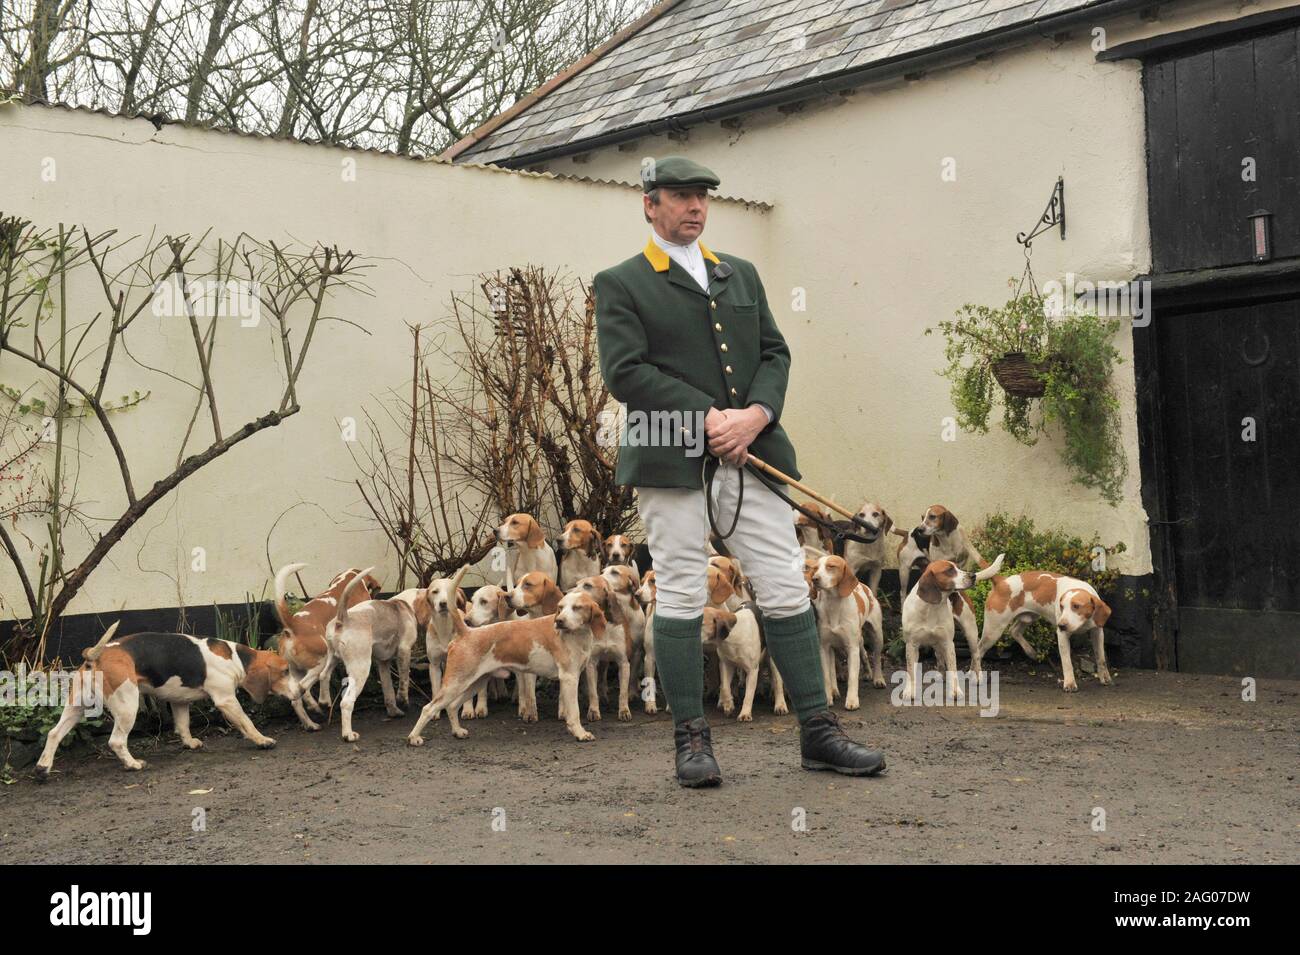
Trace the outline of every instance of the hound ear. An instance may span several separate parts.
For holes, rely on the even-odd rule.
[[[271,689],[270,685],[271,679],[269,667],[255,658],[252,664],[246,669],[245,678],[242,685],[256,703],[260,704],[264,703]]]
[[[428,623],[432,612],[432,608],[428,596],[427,588],[416,591],[418,592],[413,602],[413,608],[417,624],[420,628],[424,628]]]
[[[603,555],[604,551],[604,542],[602,537],[593,525],[588,543],[587,553],[589,558],[596,560],[600,559]]]
[[[613,625],[620,626],[625,623],[616,595],[606,585],[605,592],[605,604],[604,609],[607,609],[608,622]]]
[[[496,617],[498,622],[509,620],[513,615],[513,611],[508,602],[508,596],[504,591],[498,596]]]
[[[893,519],[882,509],[882,515],[883,521],[881,533],[883,534],[887,534],[893,529]]]
[[[950,511],[945,509],[944,514],[940,522],[940,526],[944,533],[950,533],[956,529],[959,522],[955,515]]]
[[[605,615],[593,599],[589,605],[590,612],[589,621],[589,626],[595,639],[599,640],[603,639],[606,627],[606,622]]]
[[[928,564],[914,588],[921,599],[930,604],[938,604],[942,602],[943,596],[941,588],[936,584],[932,570],[933,564]]]
[[[458,610],[465,612],[468,608],[468,603],[464,593],[458,587],[455,592],[456,594],[456,605]]]
[[[1098,627],[1103,627],[1111,615],[1111,608],[1099,598],[1094,598],[1095,608],[1092,617],[1093,624]]]
[[[715,569],[717,584],[709,589],[709,597],[711,602],[715,604],[721,604],[734,594],[734,590],[726,576]]]
[[[530,548],[537,548],[546,543],[544,533],[540,525],[535,518],[529,516],[529,530],[526,538],[526,542]]]
[[[842,570],[840,579],[837,588],[837,595],[842,598],[849,597],[857,587],[858,581],[846,561]]]

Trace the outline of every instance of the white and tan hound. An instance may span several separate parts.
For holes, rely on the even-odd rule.
[[[508,516],[495,530],[496,541],[506,550],[505,589],[512,589],[521,577],[532,571],[541,571],[554,580],[558,580],[558,566],[554,550],[546,540],[540,524],[530,514],[516,513]]]
[[[208,698],[235,728],[261,749],[275,746],[275,740],[259,732],[237,701],[236,688],[244,688],[256,702],[262,703],[271,692],[294,701],[302,691],[287,662],[276,652],[256,650],[230,641],[196,637],[183,634],[144,632],[113,640],[118,626],[115,622],[95,645],[82,653],[85,660],[59,722],[50,731],[35,771],[38,781],[47,779],[60,743],[95,702],[89,697],[96,692],[96,682],[102,680],[102,702],[115,721],[108,745],[127,770],[142,770],[146,763],[131,756],[127,740],[135,722],[142,695],[170,703],[174,725],[183,745],[194,750],[203,745],[190,734],[190,704]]]
[[[792,507],[793,522],[795,526],[797,539],[800,545],[806,547],[813,547],[824,553],[833,553],[834,539],[829,530],[823,525],[817,523],[807,516],[806,511],[814,513],[823,521],[829,523],[832,519],[832,514],[829,508],[815,501],[807,500],[801,503],[802,510]]]
[[[309,717],[303,706],[303,700],[316,712],[331,702],[331,679],[335,663],[324,637],[326,626],[336,613],[338,600],[349,582],[361,573],[360,569],[350,568],[337,575],[323,593],[308,601],[297,613],[290,613],[286,597],[286,586],[290,576],[308,565],[297,562],[281,568],[274,578],[275,609],[283,629],[279,635],[278,651],[288,664],[302,691],[301,697],[294,701],[293,708],[303,726],[310,731],[320,730],[320,726]],[[355,604],[371,598],[380,592],[380,581],[368,576],[361,589],[354,590],[349,599]],[[311,696],[310,689],[319,682],[319,705]]]
[[[968,567],[971,562],[982,568],[988,565],[973,544],[966,540],[955,514],[942,505],[936,504],[928,508],[923,514],[919,528],[902,541],[898,550],[900,585],[900,593],[906,595],[909,591],[911,569],[918,557],[925,557],[928,561],[947,560],[961,567]]]
[[[573,736],[580,741],[595,739],[580,723],[577,693],[578,681],[594,641],[602,637],[606,622],[600,609],[588,594],[578,591],[564,596],[555,615],[513,620],[472,629],[467,627],[461,614],[455,614],[456,636],[449,649],[443,685],[438,695],[425,706],[407,739],[410,745],[423,745],[422,729],[445,708],[455,736],[462,739],[470,734],[459,723],[456,710],[492,676],[508,672],[559,679],[561,715]]]
[[[1092,585],[1079,579],[1047,571],[1029,571],[1007,577],[996,576],[985,604],[982,637],[973,660],[973,671],[979,673],[983,654],[990,649],[1010,625],[1010,635],[1033,661],[1041,659],[1023,635],[1024,629],[1037,618],[1047,620],[1056,631],[1063,672],[1062,686],[1067,693],[1078,690],[1072,662],[1070,643],[1072,636],[1091,636],[1098,680],[1105,686],[1113,682],[1105,657],[1104,626],[1111,614],[1111,608],[1101,599]]]
[[[853,530],[862,536],[875,535],[875,540],[869,543],[846,539],[843,555],[854,575],[860,579],[866,574],[866,582],[873,595],[878,593],[880,580],[885,563],[891,534],[907,539],[903,531],[894,531],[892,519],[879,502],[867,501],[860,507],[855,516],[864,526]]]
[[[575,519],[566,524],[560,538],[559,576],[555,579],[561,591],[566,592],[572,589],[580,579],[601,573],[604,554],[601,536],[590,522],[582,519]]]
[[[344,665],[347,675],[347,685],[343,691],[340,705],[342,738],[351,743],[361,735],[353,730],[352,715],[356,700],[364,687],[373,663],[377,664],[387,714],[394,718],[404,714],[397,704],[409,702],[410,665],[412,653],[420,632],[430,618],[427,590],[408,591],[386,600],[368,600],[349,607],[349,592],[357,587],[362,578],[354,578],[346,587],[334,618],[326,626],[326,639],[332,651]],[[400,683],[395,695],[392,681],[391,664],[396,661]]]
[[[585,667],[587,694],[587,719],[593,721],[601,721],[600,694],[597,684],[597,669],[603,670],[606,663],[612,662],[617,666],[619,677],[618,706],[618,719],[625,722],[631,719],[629,696],[631,661],[633,654],[632,637],[622,613],[622,601],[616,597],[608,580],[602,575],[585,577],[576,583],[574,591],[588,594],[601,609],[606,621],[601,635],[594,639]]]
[[[881,658],[883,647],[882,609],[868,587],[855,578],[845,558],[829,554],[819,560],[812,577],[818,592],[816,602],[825,687],[828,703],[832,703],[839,696],[836,669],[836,653],[844,653],[847,659],[847,682],[844,698],[845,710],[859,709],[859,662],[865,660],[869,677],[876,688],[884,688],[885,682]]]
[[[642,678],[640,683],[642,700],[647,714],[657,714],[657,678],[654,648],[653,622],[657,596],[655,571],[651,569],[641,576],[641,584],[637,591],[638,601],[645,610],[645,624],[643,632],[643,655]]]
[[[635,546],[627,535],[615,534],[607,537],[603,543],[605,566],[628,566],[632,564]]]
[[[949,695],[954,702],[964,698],[957,676],[954,638],[956,626],[960,625],[970,648],[972,660],[977,659],[979,642],[974,608],[966,591],[980,581],[996,576],[1006,555],[999,554],[992,565],[976,573],[963,570],[949,560],[939,560],[928,565],[916,586],[904,601],[902,613],[902,634],[905,646],[906,668],[902,700],[909,703],[915,699],[915,676],[921,647],[931,647],[945,672],[945,681]]]
[[[514,588],[508,591],[508,604],[514,611],[524,611],[531,619],[555,614],[563,596],[554,579],[543,571],[534,570],[523,575]],[[531,672],[516,673],[517,704],[517,714],[524,722],[537,722],[539,717],[536,702],[536,674]]]

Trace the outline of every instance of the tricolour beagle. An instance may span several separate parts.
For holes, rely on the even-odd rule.
[[[509,672],[539,675],[559,679],[561,715],[575,739],[587,742],[595,737],[580,724],[577,694],[578,680],[594,641],[602,636],[606,623],[601,610],[588,594],[576,591],[563,597],[556,615],[513,620],[472,629],[466,626],[462,614],[455,614],[456,636],[449,649],[443,684],[439,694],[425,706],[407,739],[410,745],[423,745],[422,729],[445,708],[455,736],[462,739],[470,734],[458,723],[457,708],[492,676]]]
[[[558,580],[558,566],[555,552],[546,539],[540,524],[530,514],[516,513],[508,516],[495,530],[496,541],[506,550],[505,588],[510,590],[522,576],[532,571],[543,571],[553,580]]]
[[[900,544],[899,553],[900,594],[905,595],[909,592],[909,585],[913,565],[919,556],[929,561],[948,560],[961,567],[966,566],[972,561],[981,568],[988,566],[974,545],[965,539],[955,514],[942,505],[936,504],[928,508],[923,514],[919,527]]]
[[[572,589],[580,579],[600,573],[604,554],[602,537],[588,520],[576,519],[566,523],[559,541],[559,574],[556,579],[560,590],[566,592]]]
[[[1010,634],[1032,660],[1038,660],[1039,656],[1022,634],[1026,626],[1038,618],[1047,620],[1056,630],[1063,671],[1063,690],[1074,693],[1078,689],[1072,664],[1070,645],[1071,636],[1091,635],[1098,679],[1104,686],[1113,683],[1107,664],[1104,645],[1104,626],[1112,610],[1098,595],[1093,586],[1083,580],[1047,571],[1029,571],[1007,577],[994,576],[992,589],[985,602],[983,632],[971,669],[979,673],[982,657],[1010,625]]]
[[[146,632],[113,639],[118,624],[114,624],[95,645],[83,652],[85,661],[59,722],[48,734],[46,745],[35,769],[38,781],[47,779],[59,744],[81,719],[96,680],[102,680],[103,703],[115,719],[109,745],[127,770],[142,770],[146,763],[131,756],[126,742],[136,719],[142,694],[170,702],[174,725],[184,747],[198,749],[203,743],[190,735],[190,703],[209,697],[232,725],[260,748],[274,747],[276,741],[259,732],[237,701],[236,689],[241,686],[260,704],[272,692],[294,701],[302,691],[287,662],[275,652],[258,650],[230,641],[197,637],[182,634]]]
[[[948,694],[954,702],[964,697],[957,678],[954,638],[956,625],[960,624],[971,651],[972,660],[977,659],[979,642],[974,611],[968,595],[960,592],[974,586],[976,582],[995,576],[1001,568],[1005,555],[999,554],[993,564],[977,573],[966,572],[949,560],[940,560],[929,564],[915,587],[904,601],[902,613],[902,634],[905,645],[906,669],[902,700],[910,704],[914,698],[920,647],[931,647],[945,671]]]
[[[820,558],[812,577],[817,590],[816,605],[827,702],[831,705],[839,694],[836,667],[836,653],[845,653],[847,660],[847,682],[844,698],[846,711],[859,708],[859,663],[865,660],[869,677],[877,689],[886,686],[881,659],[883,646],[882,609],[871,590],[856,578],[845,559],[834,554]]]
[[[330,685],[335,662],[324,637],[326,626],[336,613],[338,600],[349,582],[363,572],[356,568],[350,568],[337,575],[323,592],[309,601],[297,613],[290,613],[286,597],[286,588],[289,577],[306,566],[303,562],[282,567],[274,578],[275,608],[283,629],[279,636],[278,650],[302,688],[302,696],[292,706],[304,728],[314,731],[321,727],[308,716],[303,706],[303,699],[314,711],[331,704]],[[380,591],[380,581],[368,576],[361,588],[353,591],[350,600],[355,604],[371,598]],[[319,705],[311,696],[310,689],[319,682]]]

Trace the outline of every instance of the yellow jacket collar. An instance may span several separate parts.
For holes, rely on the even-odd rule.
[[[652,238],[648,240],[643,253],[656,272],[668,272],[670,260],[666,252]],[[718,257],[700,240],[699,247],[704,258],[716,264],[720,263]]]

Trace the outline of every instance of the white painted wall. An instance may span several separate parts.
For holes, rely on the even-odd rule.
[[[1126,574],[1151,572],[1149,541],[1140,496],[1131,336],[1128,318],[1115,343],[1124,360],[1115,379],[1130,467],[1124,502],[1113,509],[1091,490],[1071,483],[1058,455],[1059,435],[1050,432],[1035,447],[1023,447],[1001,431],[996,408],[988,436],[961,434],[954,443],[940,440],[944,419],[952,414],[948,381],[934,373],[944,365],[942,335],[923,336],[923,329],[949,317],[965,302],[1000,304],[1009,296],[1005,280],[1022,272],[1025,258],[1014,236],[1035,226],[1059,174],[1066,181],[1067,241],[1050,232],[1034,241],[1033,266],[1040,283],[1070,273],[1092,280],[1128,280],[1150,269],[1143,105],[1138,62],[1097,63],[1090,30],[1080,30],[1063,45],[1044,40],[915,80],[822,101],[790,115],[773,110],[747,115],[740,131],[711,124],[691,128],[686,141],[646,136],[631,151],[612,147],[544,164],[549,172],[637,182],[640,157],[683,153],[713,169],[722,180],[720,193],[770,202],[772,254],[738,244],[710,222],[705,244],[755,260],[795,359],[784,417],[807,482],[845,502],[876,498],[898,519],[913,525],[929,504],[941,502],[971,524],[992,510],[1022,511],[1038,522],[1128,545],[1114,563]],[[1215,3],[1185,4],[1155,24],[1133,16],[1102,24],[1109,45],[1289,5]],[[942,181],[941,166],[949,156],[956,162],[957,181]],[[790,308],[798,290],[806,290],[807,312]]]
[[[77,612],[131,609],[242,600],[246,591],[260,596],[269,580],[265,544],[272,522],[297,501],[315,503],[293,509],[280,523],[269,548],[274,565],[300,560],[311,562],[303,580],[315,588],[344,566],[375,564],[395,584],[395,561],[381,532],[369,523],[352,480],[358,475],[337,426],[395,388],[409,387],[410,341],[405,322],[428,322],[449,314],[451,297],[475,290],[477,273],[528,263],[569,270],[587,280],[616,257],[635,255],[647,239],[639,192],[618,184],[598,184],[255,138],[56,109],[0,106],[0,210],[51,225],[84,223],[94,232],[115,227],[122,235],[212,232],[216,236],[327,242],[358,251],[375,266],[364,277],[374,295],[344,294],[332,310],[362,326],[320,325],[298,396],[303,410],[276,429],[263,432],[191,478],[137,525],[94,575],[69,610]],[[193,393],[165,378],[122,361],[107,393],[152,389],[146,403],[113,418],[134,464],[137,493],[172,469],[177,443],[194,409]],[[277,404],[283,377],[268,326],[223,330],[215,361],[218,395],[229,400],[222,424],[228,431]],[[115,464],[91,426],[83,436],[79,494],[94,515],[119,515],[125,500]],[[139,360],[195,378],[189,328],[145,315],[134,348]],[[765,214],[741,202],[715,207],[713,228],[731,246],[760,250],[767,257]],[[70,322],[82,322],[104,305],[89,272],[75,280]],[[0,620],[27,611],[17,579],[7,561],[0,561]],[[0,381],[21,388],[29,379],[27,365],[0,355]],[[189,570],[194,547],[207,550],[207,572]],[[90,544],[74,534],[69,556],[74,567]],[[210,441],[206,407],[198,422],[202,447]],[[41,540],[34,522],[23,522],[19,531]],[[45,159],[54,159],[55,179],[44,181]],[[355,163],[355,181],[344,181],[344,163]]]

